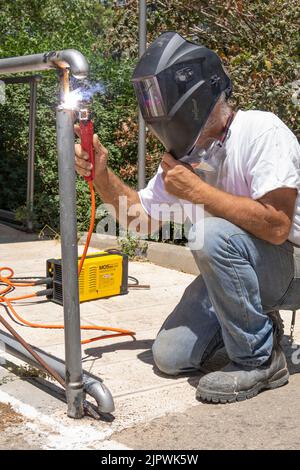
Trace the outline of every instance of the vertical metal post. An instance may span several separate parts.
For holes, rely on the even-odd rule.
[[[68,404],[68,416],[74,418],[80,418],[84,415],[83,404],[83,394],[81,344],[80,315],[78,281],[78,261],[77,238],[76,195],[75,180],[73,112],[64,108],[59,106],[56,113],[57,119],[57,138],[59,181],[60,209],[60,224],[62,255],[63,287],[63,295],[65,346],[66,380],[66,392]],[[66,77],[62,75],[61,82],[63,88]]]
[[[33,227],[32,216],[33,212],[34,192],[34,176],[35,154],[35,138],[36,116],[37,85],[38,78],[34,76],[30,83],[30,97],[29,120],[29,141],[28,152],[27,175],[27,195],[26,199],[27,219],[27,229],[32,231]]]
[[[144,120],[139,109],[139,115],[138,124],[139,128],[138,135],[138,189],[141,189],[145,187],[145,173],[146,151],[146,128]],[[146,49],[147,31],[147,9],[146,0],[139,0],[139,58],[143,55]]]

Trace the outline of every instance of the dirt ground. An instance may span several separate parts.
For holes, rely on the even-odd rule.
[[[27,434],[25,424],[26,420],[22,416],[14,411],[11,406],[6,404],[0,403],[0,450],[22,450],[37,448],[33,443],[29,443],[25,436],[29,437],[28,432]]]
[[[7,427],[11,426],[15,426],[23,422],[23,420],[22,416],[18,414],[14,411],[10,405],[5,405],[7,404],[0,403],[0,433],[3,433]]]

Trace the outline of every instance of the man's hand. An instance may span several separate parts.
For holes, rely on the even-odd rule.
[[[199,183],[200,178],[193,172],[193,167],[185,163],[182,163],[175,159],[170,154],[166,153],[162,159],[161,166],[163,170],[163,177],[166,190],[171,194],[181,199],[191,200],[191,194],[195,186],[195,184]]]
[[[106,173],[107,167],[108,151],[101,143],[97,135],[95,133],[93,137],[93,142],[95,153],[95,178],[99,178]],[[88,154],[84,151],[83,151],[80,142],[75,145],[75,166],[77,173],[81,176],[90,176],[92,167],[91,163],[88,160]],[[80,139],[80,126],[75,124],[74,129],[76,134]]]

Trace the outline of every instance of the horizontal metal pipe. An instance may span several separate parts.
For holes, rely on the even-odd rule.
[[[6,330],[10,332],[14,337],[24,348],[30,355],[36,361],[45,369],[47,373],[51,375],[57,382],[65,388],[65,382],[59,374],[49,366],[49,364],[40,357],[34,349],[32,349],[30,345],[17,333],[9,322],[4,318],[0,314],[0,321],[2,325],[6,328]]]
[[[115,410],[113,398],[110,392],[103,382],[102,382],[85,372],[83,374],[83,379],[84,391],[95,399],[99,413],[111,413]],[[0,350],[1,354],[1,350],[18,358],[27,363],[31,364],[32,366],[44,371],[43,367],[35,360],[23,346],[10,335],[4,331],[0,330]],[[31,346],[34,351],[38,353],[40,357],[65,380],[65,363],[61,360],[35,347]]]
[[[73,76],[77,78],[84,78],[88,75],[89,68],[88,64],[83,54],[73,48],[60,51],[54,51],[26,56],[12,57],[0,59],[0,74],[6,74],[33,71],[38,71],[47,70],[55,68],[69,68]]]
[[[6,84],[19,84],[35,82],[39,82],[42,80],[42,76],[40,75],[27,75],[29,76],[13,77],[4,77],[0,76],[0,81],[2,81]]]

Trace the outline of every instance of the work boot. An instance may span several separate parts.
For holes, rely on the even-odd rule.
[[[199,370],[206,374],[213,371],[219,370],[225,366],[230,360],[228,356],[222,339],[215,345],[213,350],[209,352],[209,354],[204,356],[200,365]],[[284,324],[279,312],[280,311],[272,311],[268,313],[273,323],[273,341],[274,347],[280,344],[284,334]]]
[[[219,371],[213,372],[206,375],[200,379],[196,393],[196,398],[204,401],[216,403],[230,403],[243,400],[254,397],[261,391],[267,389],[273,389],[284,385],[288,382],[289,374],[285,356],[280,346],[276,344],[273,348],[271,356],[266,363],[260,366],[254,367],[240,365],[232,361]]]

